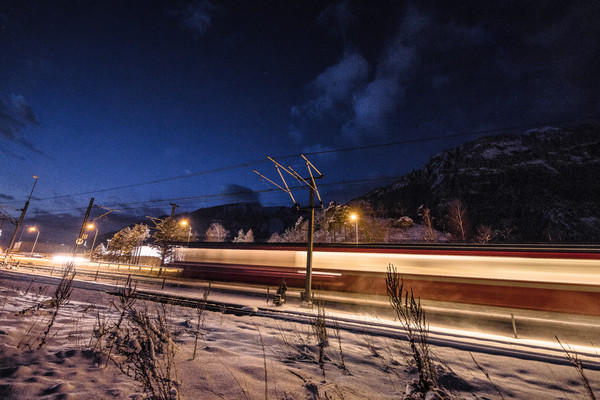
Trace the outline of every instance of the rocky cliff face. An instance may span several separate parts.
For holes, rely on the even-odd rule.
[[[529,131],[520,135],[503,135],[478,139],[451,150],[437,154],[421,169],[412,172],[391,185],[374,190],[358,199],[370,203],[374,209],[395,217],[403,213],[418,219],[417,210],[420,204],[430,208],[438,226],[444,228],[448,213],[448,203],[458,198],[464,206],[473,231],[479,226],[485,225],[508,234],[504,240],[586,242],[600,242],[600,124],[578,126],[571,129],[547,128]]]

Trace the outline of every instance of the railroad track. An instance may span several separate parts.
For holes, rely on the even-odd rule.
[[[532,345],[530,341],[495,337],[472,337],[469,332],[455,331],[451,332],[430,328],[428,341],[433,346],[454,348],[473,352],[499,355],[526,360],[535,360],[560,365],[570,365],[563,352],[558,346],[551,343],[538,342]],[[305,324],[314,324],[317,314],[317,309],[291,310],[282,308],[262,307],[250,307],[232,303],[223,302],[205,301],[201,299],[178,295],[165,294],[142,290],[134,292],[134,297],[140,300],[193,308],[203,308],[208,311],[217,312],[239,316],[252,316]],[[329,328],[341,329],[345,331],[382,337],[398,340],[406,340],[406,333],[398,322],[381,320],[372,321],[329,313],[326,314],[326,323]],[[589,351],[580,351],[578,354],[586,369],[600,371],[600,362],[596,348]],[[108,291],[112,295],[119,296],[121,292],[115,291]]]

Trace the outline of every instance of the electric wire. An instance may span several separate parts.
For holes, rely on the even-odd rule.
[[[519,129],[535,128],[541,125],[547,125],[564,124],[599,119],[600,117],[588,117],[583,118],[524,125],[493,129],[482,130],[445,135],[407,139],[391,142],[335,149],[331,149],[316,151],[273,157],[279,160],[285,160],[299,157],[303,154],[308,156],[338,153],[388,147],[409,144],[458,138],[488,134],[512,131]],[[247,168],[266,163],[269,161],[264,159],[228,166],[177,176],[113,187],[81,192],[41,198],[35,200],[42,201],[99,193],[161,183],[190,178],[198,176],[214,174],[243,168]]]

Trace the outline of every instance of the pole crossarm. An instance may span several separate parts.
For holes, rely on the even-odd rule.
[[[113,212],[121,212],[121,210],[115,209],[110,208],[98,205],[94,205],[94,207],[97,207],[108,211],[103,214],[92,219],[90,222],[93,222]]]
[[[302,154],[302,158],[306,161],[307,168],[309,173],[310,178],[304,178],[290,166],[285,167],[269,156],[266,157],[274,163],[278,173],[283,183],[283,186],[276,183],[255,170],[254,172],[283,191],[289,194],[297,209],[301,209],[292,194],[291,190],[286,181],[281,171],[284,171],[300,182],[300,187],[305,183],[309,188],[309,209],[310,214],[307,239],[306,279],[305,284],[305,290],[301,295],[304,302],[312,306],[312,260],[314,233],[315,217],[315,208],[314,195],[317,194],[322,208],[323,206],[322,201],[315,182],[315,179],[323,178],[323,176],[313,164]],[[313,170],[318,175],[313,174]]]
[[[10,215],[8,213],[5,209],[0,206],[0,219],[3,220],[8,220],[14,225],[18,224],[17,223],[17,220]]]

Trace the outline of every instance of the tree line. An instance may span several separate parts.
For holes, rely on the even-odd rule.
[[[424,204],[417,211],[420,224],[407,216],[396,218],[386,217],[384,212],[375,210],[366,202],[360,202],[344,205],[333,202],[315,214],[314,242],[319,243],[389,243],[422,241],[431,242],[450,241],[487,243],[495,240],[510,241],[510,230],[495,230],[485,224],[472,229],[466,208],[458,198],[447,203],[446,214],[437,220]],[[126,263],[139,263],[142,245],[147,244],[158,251],[162,265],[173,256],[176,244],[198,240],[198,233],[193,233],[189,224],[185,224],[173,217],[162,220],[156,220],[153,229],[144,223],[124,228],[115,234],[106,247],[102,243],[91,251],[91,258]],[[233,238],[227,229],[219,222],[213,222],[205,232],[204,242],[220,242],[231,241],[235,243],[254,242],[254,236],[252,228],[245,232],[241,228]],[[306,242],[308,233],[308,220],[301,216],[294,225],[289,227],[282,232],[275,233],[267,240],[271,242]]]

